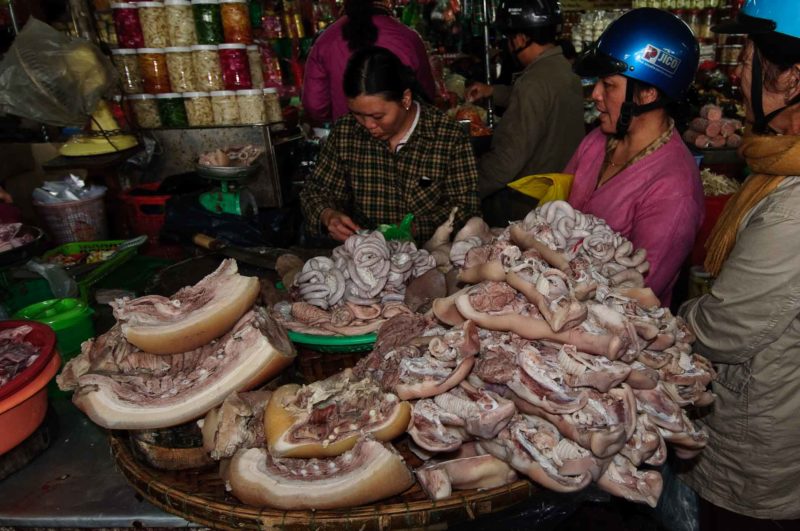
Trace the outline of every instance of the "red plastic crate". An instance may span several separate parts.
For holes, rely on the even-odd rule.
[[[140,189],[153,191],[158,189],[160,183],[147,183],[138,186],[124,193],[120,197],[125,207],[126,224],[133,235],[143,234],[148,236],[150,243],[157,243],[160,231],[165,221],[165,206],[167,201],[172,195],[150,195],[144,196],[130,195],[133,190]]]

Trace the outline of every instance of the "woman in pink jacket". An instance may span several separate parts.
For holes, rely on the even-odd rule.
[[[344,10],[345,14],[322,33],[313,45],[306,62],[302,100],[303,106],[310,122],[316,125],[337,120],[348,112],[347,101],[342,85],[345,68],[352,53],[367,46],[376,46],[389,49],[416,74],[419,83],[428,98],[433,101],[435,90],[434,81],[425,47],[419,34],[395,18],[387,4],[380,0],[345,0]]]
[[[670,103],[680,99],[691,83],[698,63],[698,45],[689,27],[670,12],[649,8],[631,10],[609,26],[595,46],[576,60],[574,70],[583,77],[599,77],[591,95],[600,113],[600,126],[583,140],[564,172],[575,175],[569,199],[570,204],[577,209],[604,219],[610,227],[632,241],[636,248],[645,248],[650,267],[644,281],[659,298],[663,306],[670,306],[673,288],[682,265],[690,252],[704,216],[704,202],[702,186],[695,160],[683,142],[665,108]]]

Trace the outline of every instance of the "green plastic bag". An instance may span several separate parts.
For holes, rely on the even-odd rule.
[[[381,232],[387,240],[414,241],[411,228],[414,217],[413,213],[408,213],[399,224],[382,224],[378,225],[377,230]]]
[[[537,174],[524,177],[510,183],[507,186],[525,195],[538,199],[540,205],[557,200],[566,200],[569,195],[574,175],[570,174],[556,173],[550,173],[546,174]]]

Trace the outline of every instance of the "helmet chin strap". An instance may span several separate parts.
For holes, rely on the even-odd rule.
[[[771,130],[769,124],[776,116],[788,108],[800,102],[800,93],[791,99],[786,105],[771,112],[767,115],[764,114],[763,103],[763,99],[762,64],[760,58],[760,53],[753,53],[751,84],[751,102],[754,118],[753,132],[760,134],[768,134]]]
[[[615,137],[621,139],[627,134],[633,118],[640,115],[653,110],[665,107],[669,101],[667,98],[659,98],[652,102],[644,105],[637,105],[634,101],[634,82],[630,78],[626,78],[626,94],[625,101],[622,103],[619,116],[617,120]]]

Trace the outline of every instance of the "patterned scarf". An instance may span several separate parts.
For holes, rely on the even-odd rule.
[[[743,219],[752,208],[776,189],[786,176],[800,176],[800,136],[782,136],[749,134],[745,137],[739,152],[753,172],[746,180],[738,192],[728,201],[710,235],[706,245],[708,252],[705,262],[705,269],[714,276],[718,275],[725,261],[735,245],[737,233]]]

